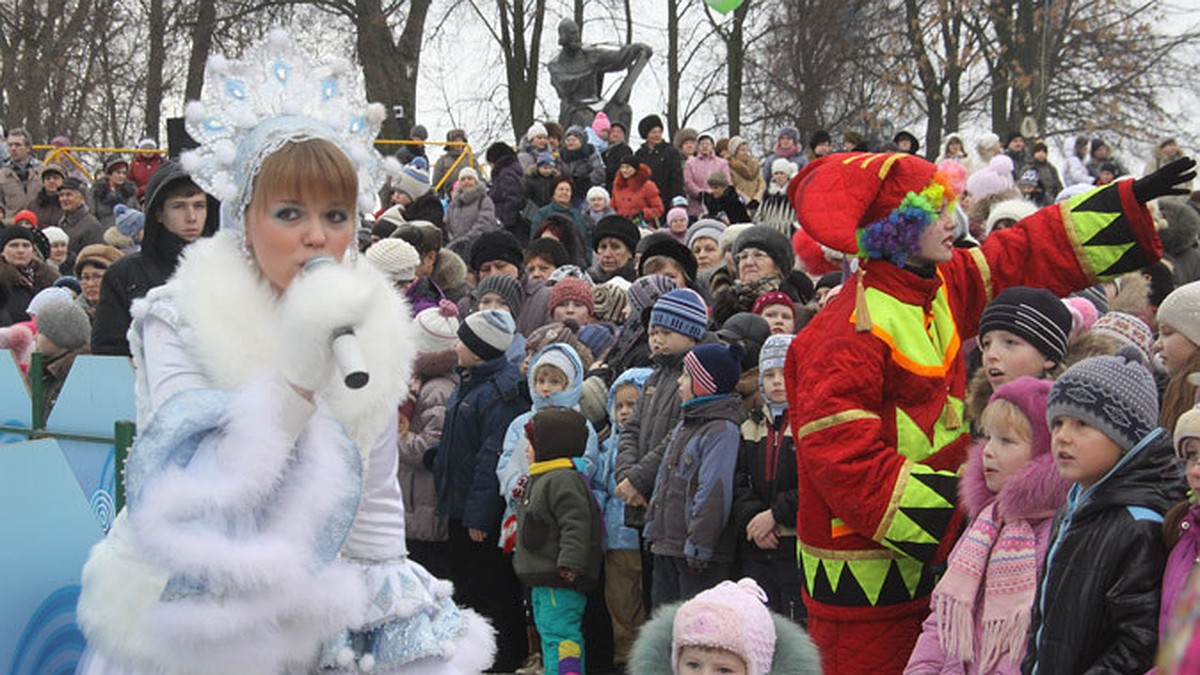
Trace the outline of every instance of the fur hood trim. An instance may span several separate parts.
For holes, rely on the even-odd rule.
[[[280,372],[282,345],[289,337],[282,328],[281,302],[254,265],[250,263],[234,237],[221,233],[211,238],[199,240],[188,247],[173,279],[134,305],[134,332],[140,328],[139,318],[151,312],[176,326],[196,361],[217,389],[233,390],[268,372]],[[372,266],[350,252],[341,264],[352,269],[357,293],[366,293],[369,310],[354,328],[370,374],[369,384],[358,390],[347,389],[336,372],[316,393],[364,453],[393,418],[411,375],[413,351],[395,346],[415,344],[416,334],[407,302]],[[338,300],[345,288],[313,288],[313,297],[302,304],[327,315],[347,306]],[[148,420],[138,419],[142,428]],[[347,324],[357,318],[347,316]]]
[[[981,438],[970,447],[961,485],[960,501],[973,519],[989,503],[996,500],[998,514],[1007,519],[1037,520],[1052,517],[1065,502],[1071,484],[1059,475],[1050,453],[1045,453],[1033,458],[1019,471],[1009,478],[1003,489],[997,494],[987,487],[983,469],[982,454],[985,443]]]
[[[33,262],[33,270],[32,280],[34,293],[51,285],[59,276],[53,266],[36,259]],[[10,288],[15,288],[22,285],[23,276],[17,267],[0,260],[0,285]]]
[[[636,641],[630,653],[627,670],[638,675],[673,675],[672,660],[672,634],[675,615],[683,602],[662,607],[641,627]],[[805,631],[792,621],[772,612],[776,635],[775,651],[769,675],[818,675],[822,673],[819,652]]]
[[[420,353],[416,358],[414,365],[415,374],[424,380],[454,374],[454,369],[458,364],[458,359],[455,350],[451,349],[437,352]]]

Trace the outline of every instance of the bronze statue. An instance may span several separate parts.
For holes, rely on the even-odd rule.
[[[606,49],[582,45],[579,25],[569,18],[559,23],[559,43],[562,51],[547,65],[552,82],[560,98],[559,122],[564,128],[574,125],[589,126],[596,113],[602,110],[613,121],[620,121],[628,128],[632,119],[632,111],[628,103],[633,84],[652,55],[652,49],[648,45],[636,43],[617,49]],[[628,70],[625,78],[607,103],[602,100],[603,84],[605,73]]]

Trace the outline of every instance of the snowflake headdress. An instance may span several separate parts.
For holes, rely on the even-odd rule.
[[[394,158],[383,159],[373,146],[386,112],[381,103],[368,104],[359,92],[357,74],[351,63],[343,58],[319,65],[281,29],[273,29],[266,39],[254,46],[238,61],[215,55],[207,61],[203,100],[188,102],[185,113],[185,128],[200,146],[181,155],[183,167],[201,188],[221,201],[221,229],[244,234],[244,213],[251,199],[253,183],[265,159],[287,143],[315,139],[326,139],[347,154],[357,170],[359,210],[369,210],[387,173],[401,170]]]

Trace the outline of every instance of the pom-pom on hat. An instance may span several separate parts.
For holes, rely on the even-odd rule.
[[[966,189],[973,199],[980,200],[1014,188],[1015,184],[1013,180],[1013,162],[1007,155],[998,155],[989,162],[988,166],[973,173],[967,178]]]
[[[1091,329],[1099,318],[1099,314],[1094,304],[1082,297],[1072,296],[1062,300],[1072,315],[1072,321],[1071,338]]]
[[[1059,299],[1047,290],[1019,286],[1005,289],[988,304],[981,317],[978,331],[981,338],[987,333],[994,330],[1004,330],[1014,334],[1030,343],[1047,359],[1058,363],[1062,361],[1066,353],[1067,343],[1072,326],[1071,312]]]
[[[1051,428],[1056,418],[1067,415],[1081,419],[1104,434],[1125,452],[1129,450],[1156,428],[1159,413],[1154,379],[1138,351],[1125,346],[1115,356],[1098,356],[1085,359],[1067,369],[1053,385],[1047,401],[1046,419]]]
[[[514,317],[520,312],[524,299],[524,293],[519,282],[515,279],[504,274],[493,274],[482,280],[477,287],[477,297],[481,299],[488,293],[494,293],[502,298]]]
[[[80,306],[70,301],[57,301],[44,306],[37,314],[36,326],[39,332],[63,350],[74,350],[89,343],[91,334],[91,325],[87,314]]]
[[[502,357],[512,342],[516,331],[515,323],[511,314],[501,310],[484,310],[472,314],[462,321],[458,329],[458,338],[473,354],[486,361]]]
[[[604,132],[609,130],[612,125],[607,115],[602,110],[594,116],[591,126],[592,130],[599,136],[602,136]]]
[[[723,649],[738,655],[746,665],[748,675],[768,675],[772,670],[776,640],[774,621],[766,605],[767,595],[752,579],[744,578],[737,582],[725,581],[699,594],[679,607],[673,621],[671,655],[673,672],[679,672],[680,654],[684,647],[692,646],[713,649]]]
[[[436,307],[431,307],[419,312],[415,318],[418,330],[417,353],[433,353],[442,352],[454,349],[460,323],[456,306],[452,301],[442,299]]]
[[[393,282],[411,281],[416,276],[416,270],[420,263],[420,257],[415,248],[402,239],[389,237],[380,240],[367,249],[365,256],[375,267],[386,275]]]
[[[746,351],[737,343],[728,345],[720,344],[702,344],[692,348],[684,357],[683,364],[692,380],[692,391],[698,396],[720,395],[733,393],[742,373],[742,361]]]
[[[662,326],[697,341],[703,340],[708,320],[706,304],[699,294],[690,289],[674,289],[660,296],[652,307],[649,327]]]

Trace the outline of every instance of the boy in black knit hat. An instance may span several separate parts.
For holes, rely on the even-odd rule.
[[[1124,348],[1115,356],[1095,356],[1070,367],[1053,385],[1047,403],[1047,417],[1052,433],[1052,456],[1060,475],[1073,482],[1065,507],[1060,510],[1034,604],[1030,642],[1022,672],[1048,673],[1108,672],[1141,673],[1153,667],[1156,649],[1161,580],[1167,555],[1162,538],[1163,513],[1183,495],[1183,482],[1174,460],[1170,435],[1157,427],[1158,414],[1155,381],[1133,348]]]
[[[599,511],[585,477],[578,471],[573,459],[582,457],[588,441],[588,425],[583,415],[574,409],[550,407],[537,412],[524,427],[530,443],[526,450],[530,468],[529,478],[519,498],[517,537],[513,566],[518,578],[531,589],[534,620],[542,640],[543,662],[547,674],[584,673],[584,642],[582,626],[588,591],[594,588],[599,579],[603,554]]]

